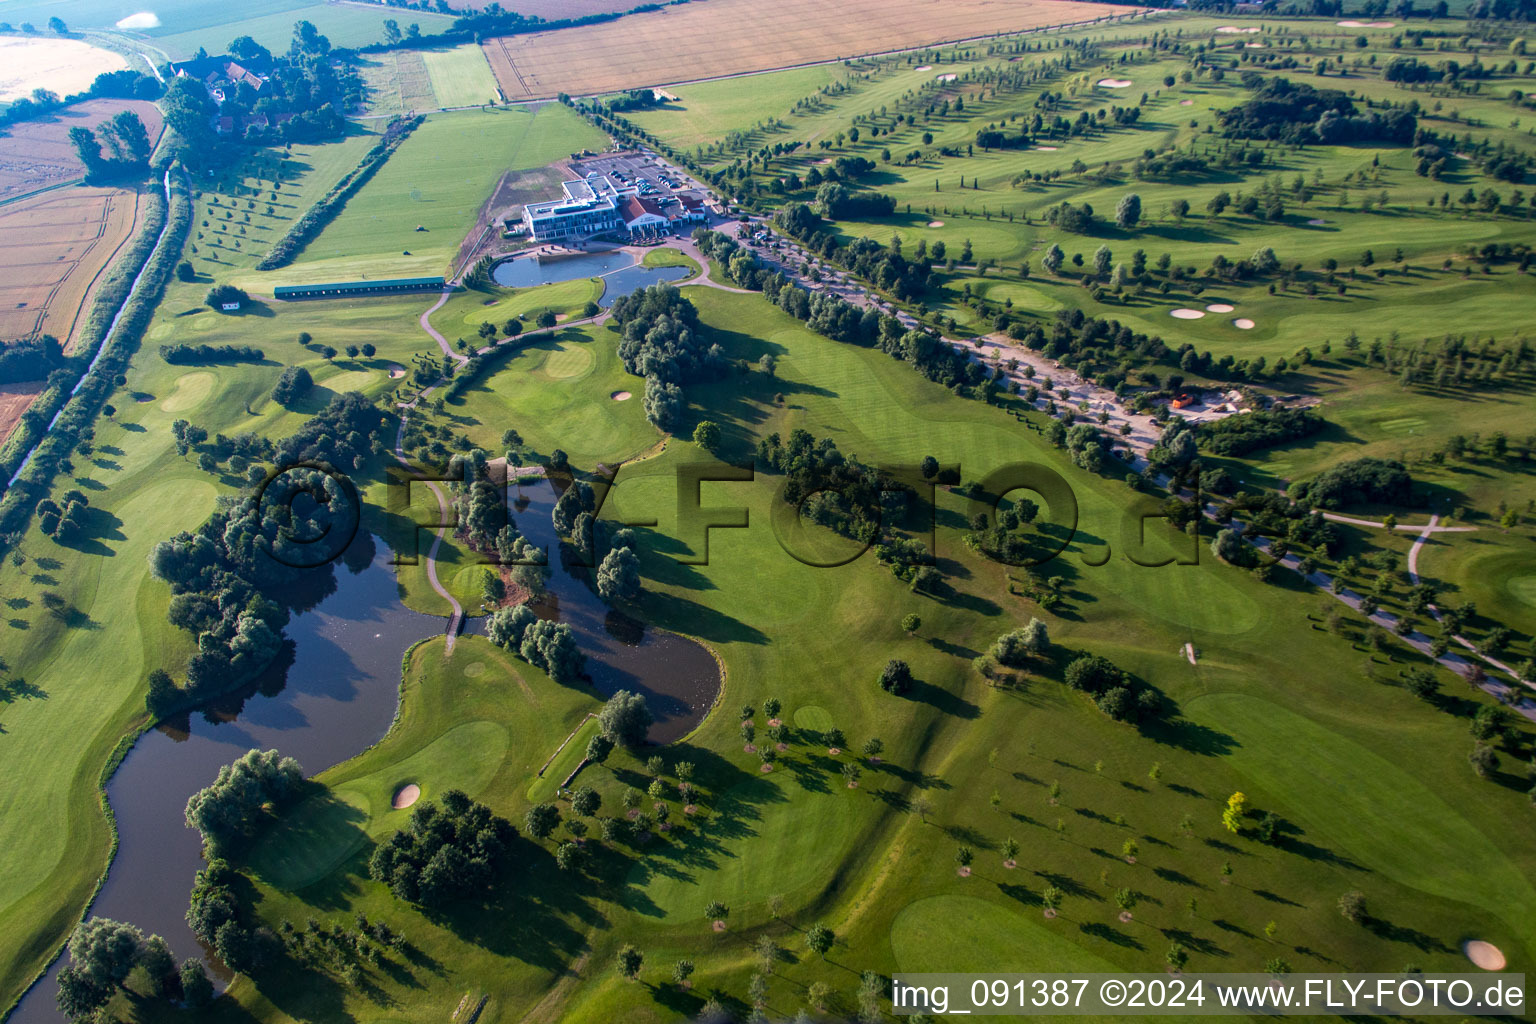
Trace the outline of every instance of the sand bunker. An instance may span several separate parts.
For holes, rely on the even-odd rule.
[[[938,80],[942,82],[949,82],[957,80],[957,75],[953,73],[947,73],[937,76]]]
[[[1054,152],[1058,151],[1058,147],[1045,145],[1047,146],[1038,146],[1036,149],[1043,152]]]
[[[939,220],[935,220],[928,222],[927,226],[931,228],[938,228],[944,226],[944,222]]]
[[[1119,89],[1129,87],[1133,84],[1130,80],[1105,78],[1107,79],[1100,79],[1097,84],[1102,87]]]
[[[1239,329],[1244,330],[1249,330],[1255,328],[1255,320],[1244,318],[1233,319],[1233,325]]]
[[[1263,48],[1267,45],[1262,42],[1249,42],[1244,44],[1245,48],[1255,49],[1259,48]]]
[[[404,809],[410,807],[417,801],[421,794],[420,787],[413,783],[404,786],[397,790],[392,799],[392,809]]]
[[[1194,101],[1190,99],[1186,99],[1179,101],[1179,105],[1184,106],[1190,106],[1194,105]]]
[[[1228,25],[1219,27],[1215,29],[1215,33],[1228,34],[1257,34],[1261,30],[1257,27],[1241,27]]]
[[[922,65],[914,69],[919,72],[928,71],[932,70],[932,65]]]
[[[1470,940],[1463,944],[1463,951],[1471,962],[1478,967],[1487,971],[1502,971],[1506,965],[1506,957],[1499,948],[1484,940]]]
[[[611,393],[610,398],[615,401],[625,401],[632,398],[632,392],[622,390]]]
[[[1395,26],[1395,22],[1383,21],[1364,22],[1353,20],[1346,20],[1335,23],[1340,27],[1353,28],[1390,28]]]
[[[1324,226],[1327,222],[1321,218],[1316,218],[1307,220],[1307,224],[1311,226]]]
[[[388,376],[392,379],[396,379],[404,377],[406,373],[405,369],[398,365],[391,365],[388,371]]]
[[[1234,311],[1235,307],[1233,305],[1225,303],[1213,303],[1207,305],[1205,308],[1207,312],[1218,313],[1226,313]]]
[[[123,18],[115,23],[116,28],[129,30],[138,29],[149,29],[159,27],[161,22],[157,15],[152,12],[145,11],[133,14]]]
[[[1187,320],[1191,320],[1203,318],[1206,314],[1202,311],[1188,308],[1179,308],[1170,311],[1170,315],[1175,318]]]

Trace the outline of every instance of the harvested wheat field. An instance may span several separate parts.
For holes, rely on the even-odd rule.
[[[126,68],[128,63],[121,55],[77,40],[40,37],[32,37],[0,36],[0,101],[8,102],[31,94],[35,88],[44,88],[64,96],[83,91],[90,86],[98,74]]]
[[[0,338],[13,339],[48,332],[66,343],[71,339],[92,286],[134,232],[140,207],[139,193],[123,188],[74,187],[47,191],[0,207]]]
[[[41,393],[45,386],[45,382],[41,380],[17,383],[0,384],[0,444],[6,440],[37,395]]]
[[[95,99],[57,112],[44,120],[24,122],[10,127],[8,136],[0,137],[0,201],[50,186],[81,178],[84,170],[68,137],[69,130],[75,126],[93,128],[125,108],[138,113],[152,141],[158,139],[162,125],[161,114],[153,102],[112,99]]]
[[[750,0],[709,0],[632,15],[602,24],[485,40],[483,48],[508,101],[553,97],[557,94],[586,95],[759,71],[955,40],[1133,15],[1140,9],[1056,0],[849,0],[832,6],[817,0],[787,0],[769,5]],[[878,37],[871,35],[870,25],[882,26]]]
[[[555,21],[563,19],[576,19],[601,14],[622,14],[642,5],[646,0],[500,0],[500,7],[530,17],[537,17],[547,21]],[[447,0],[453,10],[478,10],[489,6],[492,0]],[[707,0],[691,0],[692,3],[703,3]]]

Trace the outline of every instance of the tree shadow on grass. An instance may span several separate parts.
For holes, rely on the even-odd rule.
[[[560,872],[550,851],[532,842],[522,842],[513,855],[519,866],[503,873],[484,900],[427,912],[437,924],[454,932],[461,940],[496,954],[554,972],[562,971],[587,948],[586,930],[607,926],[607,920],[579,887],[571,885],[569,874]]]
[[[738,856],[726,844],[758,836],[764,807],[789,800],[781,787],[769,777],[759,776],[740,783],[721,796],[705,822],[685,831],[668,833],[670,840],[649,846],[645,859],[635,861],[627,873],[621,900],[631,910],[644,916],[663,917],[667,912],[653,903],[643,889],[656,875],[692,883],[702,874],[720,869],[724,861]]]
[[[644,598],[644,610],[650,623],[660,628],[717,643],[737,643],[766,644],[769,638],[758,629],[734,617],[702,604],[677,595],[657,592],[648,592]]]
[[[1438,938],[1408,926],[1395,924],[1371,916],[1364,923],[1366,928],[1379,938],[1389,941],[1406,943],[1422,951],[1440,953],[1451,953],[1456,951]]]
[[[1208,888],[1189,876],[1179,871],[1164,867],[1156,867],[1152,870],[1156,876],[1165,881],[1175,884],[1188,886],[1200,889]]]
[[[1229,755],[1238,745],[1236,739],[1230,735],[1215,729],[1181,718],[1161,720],[1143,725],[1141,731],[1149,738],[1195,754],[1215,757]]]
[[[1178,943],[1192,952],[1202,955],[1217,957],[1227,957],[1231,955],[1229,951],[1210,940],[1180,928],[1161,928],[1161,933],[1172,942]]]
[[[1098,902],[1103,902],[1103,898],[1074,879],[1069,876],[1055,872],[1046,871],[1036,873],[1050,885],[1060,890],[1067,896]]]
[[[1126,933],[1099,922],[1092,922],[1080,924],[1080,931],[1093,937],[1102,939],[1118,946],[1136,949],[1141,949],[1145,948],[1143,944],[1132,936]]]
[[[915,678],[905,696],[909,699],[930,705],[942,713],[966,719],[974,719],[980,716],[980,707],[966,699],[943,688]]]

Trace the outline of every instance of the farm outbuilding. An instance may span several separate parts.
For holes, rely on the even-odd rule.
[[[274,287],[274,297],[281,300],[346,297],[373,294],[441,289],[445,287],[445,279],[440,277],[389,279],[278,286]]]

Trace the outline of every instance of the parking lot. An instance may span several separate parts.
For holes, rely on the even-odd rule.
[[[571,166],[578,176],[584,177],[591,173],[606,175],[619,190],[637,188],[642,196],[667,209],[671,208],[679,195],[686,195],[704,201],[708,201],[708,193],[688,176],[686,172],[670,165],[654,154],[642,151],[625,151],[616,153],[607,153],[572,161]]]

